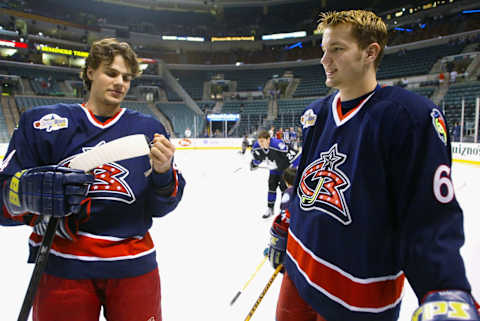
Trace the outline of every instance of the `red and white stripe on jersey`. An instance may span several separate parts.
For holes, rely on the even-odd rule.
[[[56,236],[54,238],[50,253],[57,256],[68,259],[74,259],[84,261],[117,261],[138,258],[150,254],[155,251],[154,244],[148,231],[144,237],[140,237],[121,238],[95,235],[83,232],[78,232],[76,238],[75,242]],[[40,246],[42,241],[42,236],[32,232],[29,242],[31,246],[36,247]]]
[[[81,104],[82,109],[85,113],[91,124],[92,124],[97,127],[102,129],[110,127],[116,123],[121,117],[125,112],[125,108],[120,108],[118,112],[104,122],[102,122],[96,118],[93,112],[84,105],[86,104]]]
[[[364,99],[355,107],[350,110],[344,115],[343,115],[341,107],[340,93],[337,93],[332,102],[332,111],[336,125],[339,126],[343,125],[346,122],[359,112],[360,110],[365,104],[373,95],[375,91],[368,96]]]
[[[320,258],[314,254],[289,230],[287,245],[287,254],[294,263],[309,285],[334,301],[353,311],[377,313],[387,310],[395,306],[401,301],[405,276],[403,272],[401,271],[395,275],[367,278],[359,278],[355,277],[336,266]]]

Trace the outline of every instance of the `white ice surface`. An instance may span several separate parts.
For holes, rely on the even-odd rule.
[[[272,220],[260,219],[266,208],[268,170],[260,169],[252,172],[248,169],[249,155],[244,156],[233,150],[182,150],[177,152],[176,160],[187,181],[184,197],[176,210],[163,218],[156,219],[150,232],[155,241],[162,286],[162,308],[164,321],[210,320],[215,321],[239,321],[245,318],[273,272],[267,261],[233,306],[229,305],[230,300],[245,284],[262,260],[262,254],[268,240],[268,231]],[[31,275],[32,265],[27,265],[27,240],[30,230],[26,227],[0,227],[0,246],[3,254],[0,266],[0,319],[7,321],[16,320]],[[454,163],[452,175],[458,199],[464,211],[466,242],[462,250],[469,278],[475,297],[480,298],[480,232],[480,218],[475,200],[480,190],[480,167]],[[273,321],[281,276],[279,275],[269,290],[251,320]],[[408,321],[417,305],[416,298],[407,284],[399,320]]]

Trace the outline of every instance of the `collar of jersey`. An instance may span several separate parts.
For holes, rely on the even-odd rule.
[[[338,92],[335,96],[332,102],[332,111],[336,125],[338,127],[342,125],[355,116],[361,109],[369,99],[373,96],[376,91],[375,89],[373,92],[364,99],[355,107],[350,110],[344,115],[343,115],[341,107],[340,93]]]
[[[82,109],[85,113],[87,117],[91,124],[99,128],[105,129],[115,124],[121,117],[124,113],[125,112],[125,108],[120,108],[119,112],[118,112],[104,122],[99,121],[92,112],[92,111],[86,108],[85,104],[81,104]]]

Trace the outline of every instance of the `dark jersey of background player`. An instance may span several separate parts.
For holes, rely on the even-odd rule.
[[[273,210],[276,199],[276,192],[278,187],[284,193],[286,186],[282,178],[283,171],[290,166],[297,154],[297,152],[290,148],[280,139],[270,137],[268,131],[259,131],[257,140],[252,147],[252,152],[253,158],[251,164],[253,168],[257,166],[263,161],[268,160],[274,164],[269,174],[268,185],[267,208],[267,213],[262,217],[267,218],[273,215]]]

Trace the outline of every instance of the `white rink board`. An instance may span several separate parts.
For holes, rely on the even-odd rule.
[[[480,144],[470,143],[465,143],[453,142],[452,145],[452,156],[455,161],[480,165]]]

